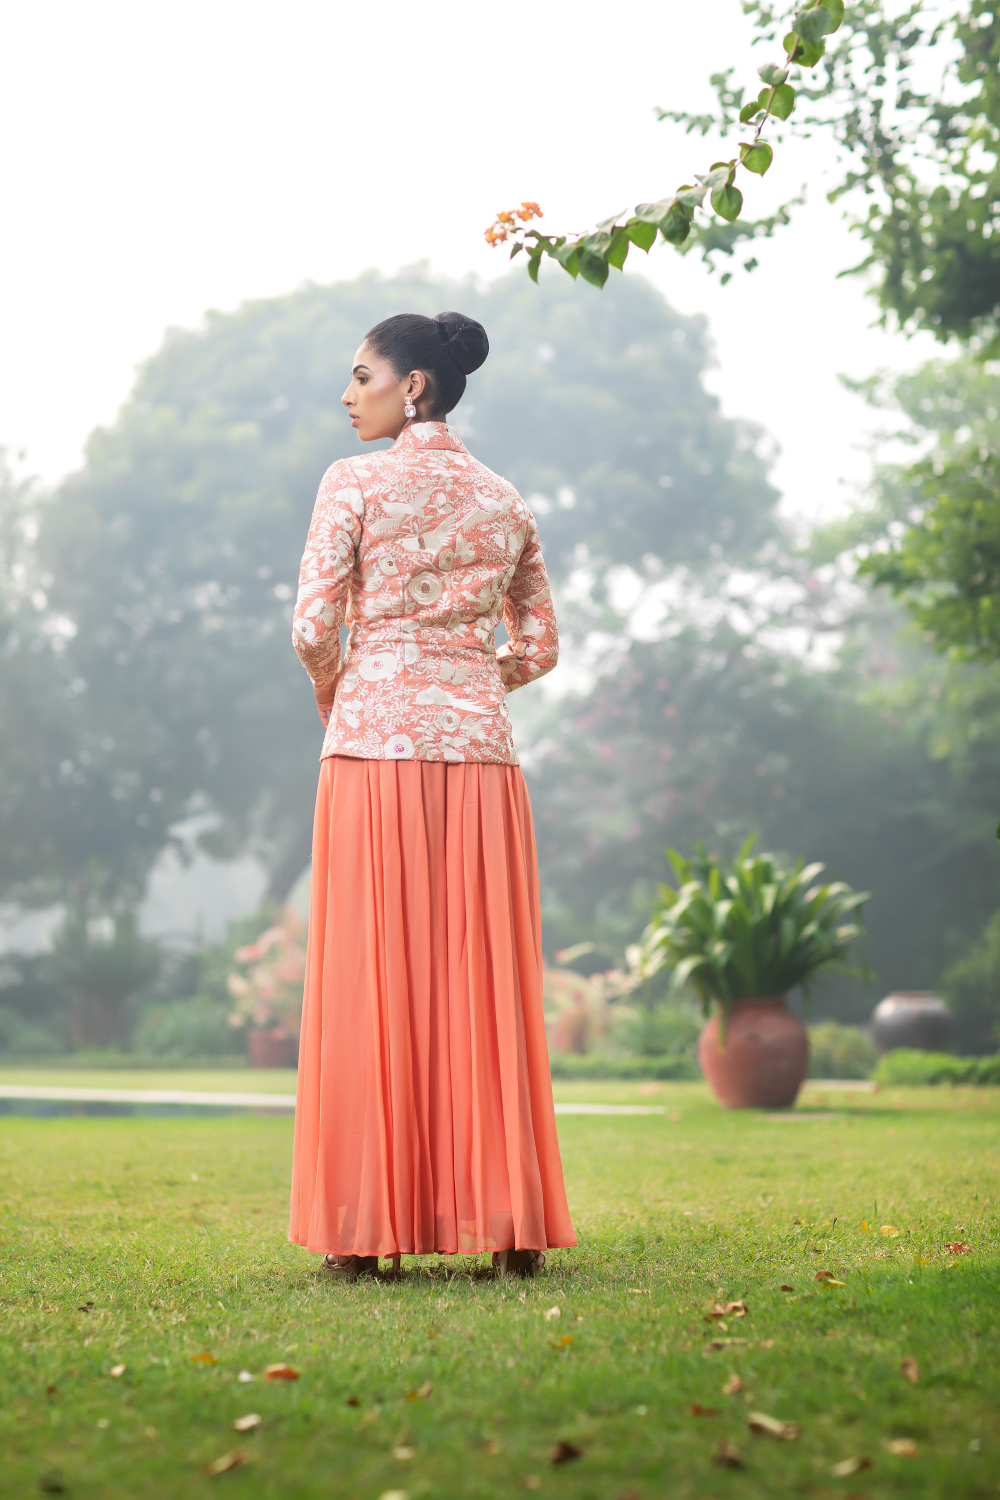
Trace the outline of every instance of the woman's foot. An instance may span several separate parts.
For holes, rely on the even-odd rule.
[[[361,1275],[378,1273],[378,1256],[365,1257],[354,1255],[343,1256],[328,1254],[323,1257],[322,1268],[332,1276],[342,1279],[353,1279]]]
[[[492,1261],[494,1274],[499,1277],[512,1276],[531,1277],[541,1271],[547,1261],[545,1256],[541,1251],[508,1249],[504,1251],[493,1252]]]

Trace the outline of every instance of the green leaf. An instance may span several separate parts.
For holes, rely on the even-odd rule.
[[[751,172],[763,176],[770,166],[773,158],[772,147],[761,140],[755,143],[740,142],[740,157],[742,165]]]
[[[579,248],[577,243],[566,243],[555,248],[550,253],[574,279],[579,273]]]
[[[753,100],[742,108],[739,115],[739,121],[744,124],[748,123],[757,115],[761,112],[763,107],[758,100]]]
[[[715,164],[707,176],[698,180],[712,193],[726,186],[732,182],[735,172],[735,161]]]
[[[525,248],[522,243],[516,242],[513,246],[510,252],[510,258],[511,260]]]
[[[685,185],[677,192],[677,201],[682,205],[693,208],[701,206],[707,189],[705,185],[700,184],[697,186]]]
[[[618,220],[622,218],[625,210],[623,210],[615,215],[598,223],[597,228],[598,232],[611,235],[618,226]]]
[[[642,203],[636,206],[634,218],[640,221],[653,224],[658,228],[667,217],[677,201],[676,197],[671,197],[651,203]]]
[[[579,251],[578,271],[587,282],[600,288],[605,284],[609,273],[608,263],[604,257],[583,246]]]
[[[691,211],[676,199],[669,212],[659,225],[660,231],[666,241],[675,244],[681,244],[688,238],[691,226]]]
[[[743,199],[742,193],[734,185],[727,185],[712,193],[711,200],[711,205],[714,211],[722,218],[728,222],[734,221],[739,215],[742,209]]]
[[[788,68],[769,63],[757,69],[758,75],[765,84],[778,87],[786,82],[788,75]]]
[[[629,220],[625,226],[625,231],[631,241],[647,253],[656,239],[658,225],[635,218]]]
[[[534,283],[538,284],[539,271],[541,260],[541,254],[529,256],[528,267],[528,273],[530,278]]]
[[[836,30],[839,23],[831,9],[821,2],[796,12],[793,21],[793,27],[796,34],[808,45],[815,45],[821,42],[824,37]],[[843,4],[840,8],[842,20]]]
[[[845,0],[818,0],[819,4],[823,6],[831,15],[832,21],[827,34],[831,34],[839,29],[844,19],[845,11]]]
[[[791,85],[783,84],[774,89],[769,108],[771,114],[780,120],[786,120],[794,108],[796,96],[796,91]]]
[[[815,45],[808,43],[795,32],[791,32],[785,36],[783,42],[790,62],[809,68],[816,65],[825,52],[825,42],[821,40]]]
[[[614,232],[610,246],[606,252],[606,258],[609,265],[621,270],[627,257],[630,246],[630,238],[624,227],[617,227]]]

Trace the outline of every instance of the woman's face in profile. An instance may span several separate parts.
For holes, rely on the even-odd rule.
[[[414,371],[401,379],[388,361],[375,353],[367,345],[361,345],[354,358],[351,381],[341,399],[362,442],[367,442],[387,437],[396,439],[406,422],[404,405],[408,396],[416,402],[426,389],[426,378],[422,371]]]

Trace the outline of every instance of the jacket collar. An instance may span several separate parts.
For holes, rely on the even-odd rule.
[[[389,451],[422,450],[432,449],[458,451],[465,451],[463,443],[456,429],[443,422],[422,422],[411,424],[403,429]]]

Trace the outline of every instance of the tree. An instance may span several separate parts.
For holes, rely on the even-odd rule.
[[[537,832],[548,948],[590,936],[618,949],[644,928],[657,881],[665,876],[664,845],[690,848],[703,839],[714,850],[733,855],[750,832],[759,829],[762,848],[822,860],[836,876],[873,893],[865,914],[867,958],[883,987],[931,988],[997,903],[997,878],[988,841],[992,789],[1000,772],[1000,741],[981,744],[982,774],[964,760],[936,754],[919,712],[870,692],[848,649],[841,667],[811,672],[791,654],[766,647],[766,632],[739,634],[725,624],[629,646],[591,690],[553,707],[529,775]],[[870,993],[841,984],[828,989],[826,1002],[844,1019],[862,1019],[871,1008]]]
[[[682,123],[691,132],[729,137],[734,127],[745,127],[735,154],[668,198],[640,205],[624,223],[608,218],[592,233],[573,240],[529,227],[542,213],[534,202],[501,214],[485,235],[491,244],[510,243],[512,256],[525,251],[530,275],[536,279],[543,255],[600,287],[613,267],[621,269],[633,243],[648,252],[659,235],[684,253],[698,247],[709,264],[790,222],[790,204],[765,220],[745,222],[735,177],[739,168],[763,175],[771,165],[773,149],[789,132],[807,136],[824,133],[836,142],[845,171],[828,196],[843,203],[868,251],[853,271],[871,274],[884,321],[991,349],[1000,348],[1000,21],[991,0],[965,0],[925,11],[919,0],[898,12],[881,0],[857,0],[846,12],[842,0],[830,0],[793,10],[762,0],[741,0],[759,41],[782,48],[785,57],[757,69],[765,88],[745,102],[746,88],[732,85],[733,69],[712,75],[718,109],[704,114],[658,109],[658,119]],[[928,89],[923,81],[938,56],[944,64],[940,85]]]
[[[675,314],[652,288],[632,280],[598,303],[567,282],[536,291],[514,277],[485,290],[437,283],[418,271],[390,281],[371,275],[210,316],[199,331],[173,334],[144,368],[116,424],[92,437],[83,469],[36,511],[41,533],[30,551],[35,603],[0,670],[0,692],[32,677],[45,684],[37,709],[25,701],[26,745],[41,741],[44,754],[26,754],[5,806],[0,841],[24,826],[22,875],[10,865],[6,893],[58,892],[93,911],[135,904],[149,869],[181,818],[205,815],[204,845],[219,854],[252,847],[269,862],[273,895],[280,899],[308,861],[320,729],[306,680],[290,649],[290,604],[316,485],[328,463],[357,447],[339,402],[355,348],[367,327],[401,306],[432,312],[452,301],[489,327],[494,352],[455,417],[480,457],[519,486],[543,517],[549,566],[562,579],[584,559],[591,571],[593,602],[613,630],[618,618],[601,602],[609,569],[630,562],[705,567],[751,557],[775,532],[773,491],[754,427],[722,418],[701,380],[709,355],[703,322]],[[31,858],[31,833],[51,831]],[[46,712],[57,730],[49,743]]]

